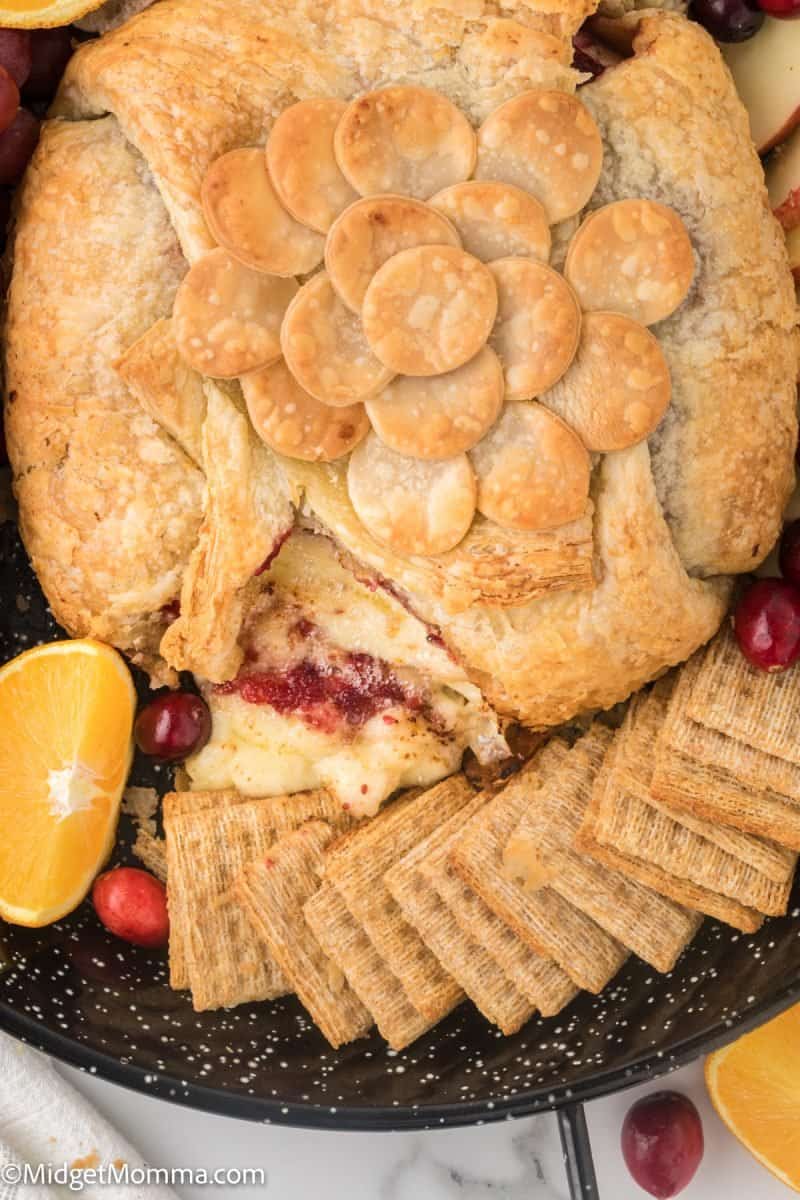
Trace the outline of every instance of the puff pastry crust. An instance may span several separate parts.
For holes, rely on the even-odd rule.
[[[238,395],[207,383],[203,439],[173,395],[162,430],[152,420],[153,401],[126,387],[110,366],[166,312],[185,267],[214,244],[201,212],[200,185],[209,163],[232,147],[263,143],[274,118],[294,100],[323,95],[345,98],[392,81],[422,83],[444,92],[476,123],[500,103],[533,85],[574,91],[570,37],[595,5],[588,0],[326,0],[203,0],[164,0],[117,32],[83,48],[72,60],[21,200],[8,332],[10,439],[26,542],[57,616],[73,631],[95,633],[152,660],[158,609],[183,585],[182,614],[161,647],[170,662],[214,679],[237,669],[237,624],[248,601],[248,578],[295,503],[305,520],[331,533],[352,569],[388,580],[420,618],[439,627],[448,645],[497,710],[533,725],[552,725],[582,710],[616,702],[712,637],[726,609],[730,573],[748,569],[769,552],[791,484],[797,351],[790,277],[740,103],[713,44],[699,28],[670,13],[630,14],[637,54],[580,93],[602,129],[607,157],[594,204],[639,194],[673,205],[689,227],[697,256],[696,282],[683,308],[655,329],[669,358],[675,397],[667,420],[648,444],[605,456],[594,472],[591,507],[580,521],[549,534],[510,534],[479,520],[455,551],[429,559],[398,556],[372,540],[351,509],[342,466],[282,461],[261,446],[249,450]],[[165,463],[144,462],[129,481],[133,429],[144,425]],[[212,454],[224,436],[237,438],[248,470],[236,482]],[[245,509],[260,515],[249,541],[240,519]],[[224,556],[214,538],[224,526],[230,535]],[[169,507],[179,485],[185,503]],[[69,190],[73,204],[55,202]]]

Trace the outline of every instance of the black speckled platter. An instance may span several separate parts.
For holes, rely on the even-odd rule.
[[[66,1061],[116,1082],[183,1104],[238,1117],[298,1125],[346,1129],[396,1129],[463,1124],[523,1114],[597,1096],[670,1069],[718,1045],[800,998],[800,890],[796,890],[791,917],[766,922],[758,935],[742,935],[708,920],[671,974],[662,977],[633,957],[600,997],[583,994],[555,1019],[533,1020],[514,1038],[502,1038],[467,1004],[402,1054],[390,1052],[378,1037],[332,1052],[295,999],[195,1015],[186,996],[168,989],[165,957],[127,946],[105,934],[87,903],[66,920],[40,932],[0,925],[0,1026]],[[60,636],[35,581],[12,524],[0,526],[0,662],[41,641]],[[136,763],[133,782],[167,788],[171,780]],[[130,831],[123,823],[118,859],[124,860]]]

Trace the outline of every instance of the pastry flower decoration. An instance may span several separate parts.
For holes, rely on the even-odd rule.
[[[539,89],[520,94],[492,112],[477,131],[448,98],[420,86],[391,86],[347,103],[331,98],[301,100],[276,120],[265,148],[234,149],[213,162],[201,186],[204,215],[218,246],[193,264],[176,295],[173,328],[185,362],[206,377],[240,379],[253,427],[270,448],[291,458],[325,463],[348,455],[347,488],[355,512],[371,535],[400,552],[434,556],[460,543],[478,513],[508,530],[551,530],[582,517],[588,501],[591,453],[619,450],[645,439],[658,425],[670,401],[670,376],[664,353],[647,326],[666,318],[686,298],[695,265],[687,231],[674,210],[648,199],[626,199],[598,208],[583,221],[569,244],[562,273],[550,267],[551,227],[584,210],[598,183],[604,154],[599,129],[576,96]]]

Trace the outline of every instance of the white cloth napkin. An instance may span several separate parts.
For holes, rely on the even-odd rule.
[[[78,1194],[89,1200],[178,1200],[171,1188],[156,1184],[139,1186],[113,1183],[107,1186],[87,1182],[79,1194],[59,1182],[48,1187],[40,1181],[28,1186],[12,1179],[3,1181],[4,1167],[27,1163],[34,1167],[47,1164],[57,1167],[82,1163],[86,1167],[125,1163],[134,1168],[145,1166],[142,1157],[77,1091],[57,1074],[46,1057],[0,1032],[0,1200],[54,1200]]]

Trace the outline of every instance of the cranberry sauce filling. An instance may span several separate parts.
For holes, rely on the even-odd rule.
[[[280,552],[282,548],[293,532],[293,526],[289,526],[276,540],[270,552],[264,561],[254,573],[256,577],[261,575],[270,568]]]
[[[316,662],[308,658],[282,669],[248,669],[235,680],[214,687],[216,694],[237,694],[250,704],[269,704],[277,713],[299,715],[307,724],[326,732],[332,732],[343,723],[356,729],[383,710],[400,703],[412,711],[419,712],[425,707],[422,697],[398,678],[386,663],[363,653],[349,653],[329,662]]]

